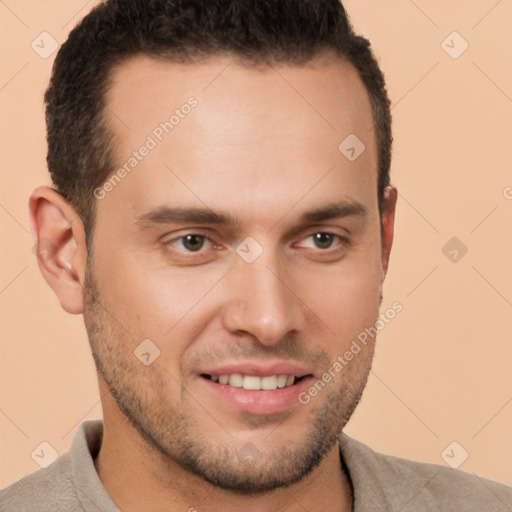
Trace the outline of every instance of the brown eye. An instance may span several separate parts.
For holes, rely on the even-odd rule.
[[[317,233],[313,235],[312,236],[312,237],[316,246],[317,247],[321,249],[327,249],[331,247],[333,243],[335,235],[334,235],[330,233]]]
[[[198,234],[191,233],[186,235],[175,238],[166,243],[166,245],[170,245],[183,252],[187,252],[192,253],[201,251],[210,240],[207,236]]]
[[[324,253],[329,254],[334,251],[339,251],[345,248],[349,242],[347,239],[337,234],[329,232],[317,232],[309,235],[301,240],[298,247],[309,250],[309,251],[314,250],[318,254]]]
[[[199,232],[185,232],[185,233],[170,240],[164,243],[165,249],[164,248],[165,257],[168,258],[177,265],[199,265],[211,263],[219,259],[222,255],[222,253],[225,248],[207,235]]]
[[[194,252],[201,250],[205,246],[206,237],[201,235],[190,234],[180,238],[182,247],[189,251]]]

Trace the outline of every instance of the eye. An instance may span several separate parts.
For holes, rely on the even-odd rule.
[[[197,252],[204,248],[207,242],[211,242],[206,236],[197,234],[188,234],[183,236],[179,237],[168,242],[168,244],[188,252]]]
[[[336,240],[343,241],[343,238],[340,236],[332,233],[324,232],[319,232],[311,235],[307,237],[301,242],[301,246],[304,247],[316,249],[329,249],[335,244]],[[306,241],[310,241],[309,243]]]

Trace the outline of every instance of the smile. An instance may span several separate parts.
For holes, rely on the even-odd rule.
[[[297,377],[293,375],[280,374],[264,376],[250,375],[243,375],[239,373],[235,373],[231,374],[213,375],[202,374],[201,376],[214,382],[217,383],[238,388],[243,388],[247,390],[265,390],[270,391],[285,388],[293,385],[302,379],[304,377]]]

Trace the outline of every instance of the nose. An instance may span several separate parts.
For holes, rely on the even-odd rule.
[[[295,293],[293,284],[283,263],[279,264],[273,259],[262,256],[252,264],[241,260],[237,262],[229,275],[229,285],[231,292],[222,312],[223,327],[233,334],[242,335],[250,335],[258,340],[262,345],[273,346],[287,336],[294,335],[303,330],[306,322],[306,313],[305,308],[300,299]]]

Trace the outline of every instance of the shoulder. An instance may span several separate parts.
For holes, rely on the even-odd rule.
[[[0,491],[0,511],[19,512],[42,512],[60,510],[78,511],[76,496],[71,475],[70,453],[65,453],[49,466],[28,475]]]
[[[340,440],[340,449],[354,486],[354,495],[363,493],[377,495],[378,499],[389,504],[391,510],[415,511],[422,510],[457,511],[480,512],[484,510],[491,512],[509,511],[512,500],[512,489],[500,483],[466,472],[441,465],[419,462],[380,453],[342,433]],[[360,501],[366,500],[365,496],[359,496]]]
[[[63,510],[67,512],[104,510],[119,512],[117,508],[104,488],[94,466],[94,458],[98,452],[102,439],[103,425],[100,419],[82,423],[78,428],[73,439],[70,450],[62,455],[48,467],[28,475],[0,491],[0,512],[54,512],[58,510]]]

